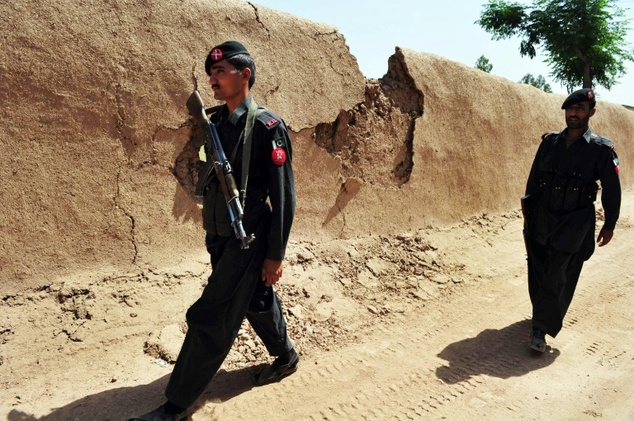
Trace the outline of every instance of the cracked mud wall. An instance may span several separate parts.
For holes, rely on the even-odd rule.
[[[417,122],[414,138],[414,170],[411,177],[409,195],[420,198],[412,215],[422,212],[431,214],[424,218],[426,222],[460,220],[467,215],[518,208],[530,167],[543,133],[561,130],[565,127],[564,111],[559,108],[567,95],[547,94],[529,85],[516,83],[502,77],[494,76],[435,55],[403,49],[396,54],[402,57],[417,88],[425,94],[423,117]],[[596,132],[613,140],[622,161],[621,181],[625,188],[632,184],[632,176],[628,170],[634,152],[632,142],[634,138],[634,113],[619,105],[598,101],[597,112],[589,123]]]
[[[176,265],[204,252],[200,210],[176,177],[183,162],[177,160],[190,145],[190,126],[184,102],[196,85],[207,102],[213,99],[204,70],[204,57],[212,46],[228,39],[241,39],[256,59],[259,73],[253,96],[280,114],[293,129],[300,130],[335,118],[340,109],[351,108],[363,98],[364,79],[341,34],[330,26],[304,21],[241,1],[110,1],[106,2],[58,0],[43,3],[36,0],[0,3],[0,25],[3,29],[0,41],[0,95],[1,101],[0,152],[2,156],[0,198],[3,208],[0,218],[0,291],[3,295],[43,285],[72,274],[87,281],[114,274]]]
[[[302,161],[299,187],[307,197],[320,199],[304,205],[302,223],[308,225],[311,235],[327,234],[347,238],[374,233],[401,232],[437,224],[455,223],[477,214],[517,210],[531,164],[543,133],[565,128],[564,113],[560,107],[566,95],[547,94],[537,88],[485,73],[432,54],[420,53],[396,47],[395,54],[388,59],[388,73],[379,80],[367,80],[365,101],[349,110],[342,110],[334,121],[317,125],[315,129],[299,133],[306,160]],[[597,114],[590,121],[594,130],[614,141],[621,160],[622,182],[625,189],[632,184],[632,176],[626,169],[633,158],[634,113],[622,106],[599,101]]]
[[[199,207],[192,197],[199,140],[187,116],[185,101],[195,86],[208,103],[212,97],[203,68],[204,56],[214,44],[231,38],[243,41],[257,61],[257,80],[253,92],[255,99],[282,115],[292,132],[299,208],[292,234],[306,240],[408,231],[439,222],[455,222],[474,214],[515,209],[541,132],[562,129],[563,115],[558,110],[563,98],[478,71],[440,57],[399,49],[388,60],[388,71],[382,79],[365,81],[341,34],[334,28],[238,0],[198,1],[87,2],[58,0],[42,3],[34,0],[0,4],[0,25],[5,29],[0,38],[0,108],[1,199],[0,230],[0,295],[47,285],[69,274],[87,282],[131,271],[167,270],[199,255],[205,257]],[[631,184],[626,164],[634,158],[630,142],[634,135],[634,114],[622,107],[602,102],[592,127],[615,141],[623,163],[623,184]]]

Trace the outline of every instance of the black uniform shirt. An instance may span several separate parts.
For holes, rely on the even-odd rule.
[[[263,107],[258,107],[259,113],[253,128],[253,136],[247,187],[247,196],[244,209],[244,226],[248,234],[265,212],[271,212],[271,220],[267,238],[267,258],[275,260],[283,260],[296,206],[296,200],[292,162],[292,153],[291,140],[286,127],[282,119]],[[226,157],[231,161],[233,173],[239,188],[242,178],[243,144],[240,140],[241,134],[245,127],[249,105],[252,100],[250,96],[229,116],[228,109],[225,105],[210,119],[215,123]],[[273,161],[272,154],[275,148],[283,149],[285,161]]]
[[[601,182],[601,199],[605,214],[604,229],[613,230],[619,217],[621,197],[621,191],[619,175],[619,161],[611,141],[595,134],[589,128],[582,137],[566,148],[565,141],[566,130],[544,135],[534,160],[527,183],[526,193],[536,195],[545,200],[551,213],[563,217],[578,210],[591,205],[596,197],[597,181]],[[547,192],[540,192],[545,188]]]

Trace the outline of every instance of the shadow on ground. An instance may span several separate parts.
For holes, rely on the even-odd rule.
[[[531,320],[524,320],[510,325],[502,329],[486,329],[473,338],[469,338],[449,345],[437,355],[449,363],[436,368],[436,376],[445,383],[454,384],[466,381],[473,377],[484,374],[492,377],[507,378],[521,376],[552,364],[559,355],[560,351],[549,346],[546,352],[542,354],[531,350],[528,346],[529,335],[531,328]]]
[[[113,389],[84,397],[63,407],[54,409],[50,414],[41,417],[37,417],[14,408],[7,416],[7,421],[105,421],[112,420],[120,421],[150,411],[165,402],[164,391],[169,379],[169,374],[151,383],[138,386]],[[190,410],[191,414],[208,402],[224,402],[249,390],[253,387],[252,375],[261,367],[249,367],[229,372],[221,371],[217,374],[203,394]]]

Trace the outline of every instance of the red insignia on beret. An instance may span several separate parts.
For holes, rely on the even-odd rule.
[[[215,48],[210,52],[210,56],[213,61],[217,61],[221,60],[223,55],[222,50],[218,49],[220,48]]]
[[[278,120],[274,118],[272,118],[264,124],[270,128],[278,122]]]
[[[588,99],[591,99],[589,100],[593,99],[594,96],[593,91],[588,91],[587,94]]]
[[[280,166],[284,164],[286,160],[286,153],[283,149],[278,147],[273,150],[271,156],[272,160],[275,165]]]

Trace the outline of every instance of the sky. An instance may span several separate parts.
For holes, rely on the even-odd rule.
[[[534,59],[520,56],[519,49],[521,38],[515,37],[506,40],[496,41],[476,23],[487,0],[249,0],[253,5],[259,5],[334,26],[344,36],[352,54],[356,57],[361,71],[368,78],[381,78],[387,71],[387,62],[397,46],[416,51],[436,54],[474,68],[479,56],[484,55],[493,67],[490,73],[517,82],[528,73],[536,77],[540,75],[544,77],[554,93],[567,94],[566,89],[549,76],[551,69],[542,61],[547,57],[539,52]],[[626,62],[627,73],[609,91],[600,86],[595,89],[598,98],[619,104],[634,105],[634,62]],[[627,40],[630,50],[634,50],[634,0],[618,0],[619,7],[626,9],[626,18],[630,19]],[[533,4],[532,0],[514,0],[529,5]]]

